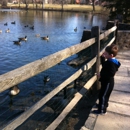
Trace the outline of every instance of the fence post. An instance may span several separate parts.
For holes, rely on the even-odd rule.
[[[67,89],[66,86],[63,90],[64,95],[64,99],[68,98],[67,97]]]
[[[117,26],[117,28],[114,33],[115,39],[114,44],[116,44],[118,32],[119,21],[117,20],[115,20],[114,25],[115,26]]]
[[[94,26],[96,27],[92,27],[91,31],[91,35],[92,39],[94,36],[96,38],[96,42],[93,46],[92,44],[91,50],[91,54],[92,58],[96,56],[97,58],[96,63],[93,67],[92,69],[93,73],[94,76],[95,73],[99,73],[100,69],[100,36],[99,38],[100,34],[100,30],[98,26]],[[99,89],[100,88],[98,80],[96,81],[97,89]]]

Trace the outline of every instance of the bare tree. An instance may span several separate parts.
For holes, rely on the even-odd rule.
[[[68,2],[65,0],[61,0],[60,2],[62,10],[61,8],[62,12],[64,8],[64,5]]]
[[[2,0],[2,6],[7,6],[7,0]]]
[[[29,0],[24,0],[25,6],[26,4],[26,9],[28,9],[29,4]]]
[[[92,0],[93,11],[95,11],[95,0]]]

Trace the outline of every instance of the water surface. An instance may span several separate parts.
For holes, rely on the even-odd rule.
[[[34,61],[54,53],[58,51],[74,45],[80,43],[81,38],[84,27],[89,30],[94,26],[98,26],[102,29],[106,24],[107,16],[96,14],[98,15],[93,15],[90,13],[86,14],[86,13],[59,12],[49,11],[33,11],[13,10],[0,10],[0,29],[2,32],[0,35],[0,72],[1,75],[12,70]],[[43,86],[43,77],[48,74],[51,79],[49,83],[48,83],[50,87],[55,87],[62,82],[77,70],[67,65],[66,63],[73,58],[77,56],[75,55],[65,60],[59,65],[57,65],[50,69],[20,84],[20,86],[24,91],[19,94],[23,95],[26,89],[28,91],[36,89]],[[28,39],[27,42],[22,42],[20,46],[14,44],[13,41],[17,41],[19,37],[25,37],[26,35]],[[42,37],[48,35],[50,39],[48,42],[43,40],[39,37],[35,37],[38,33]],[[5,32],[9,27],[10,33]],[[11,24],[14,20],[17,24]],[[73,31],[77,26],[77,32]],[[34,30],[29,27],[34,26]],[[7,26],[3,25],[7,22]]]

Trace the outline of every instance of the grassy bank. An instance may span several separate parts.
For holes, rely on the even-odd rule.
[[[68,11],[83,12],[93,12],[93,7],[90,5],[83,5],[69,4],[65,4],[63,7],[63,11]],[[28,9],[33,9],[44,10],[42,9],[47,10],[51,10],[60,11],[62,10],[62,6],[58,4],[44,4],[44,6],[41,4],[37,4],[37,8],[35,3],[33,6],[33,4],[29,4],[28,7]],[[9,3],[7,7],[5,7],[3,8],[15,9],[13,8],[17,9],[15,8],[19,9],[18,8],[22,9],[26,9],[26,5],[24,4],[19,4],[21,5],[17,4],[13,4]],[[95,12],[98,13],[107,13],[108,15],[108,11],[104,8],[101,6],[95,6]]]

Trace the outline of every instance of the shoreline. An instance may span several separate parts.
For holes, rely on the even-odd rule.
[[[95,11],[93,11],[93,9],[91,5],[79,5],[73,4],[75,5],[71,4],[73,5],[69,4],[65,4],[63,7],[63,8],[62,10],[62,6],[58,4],[44,4],[44,8],[42,8],[42,5],[38,4],[36,9],[36,4],[32,5],[34,4],[29,4],[27,9],[25,4],[19,4],[21,5],[17,4],[9,4],[5,7],[0,7],[0,9],[14,9],[29,10],[34,10],[49,11],[56,11],[69,12],[73,12],[86,13],[101,14],[109,14],[109,11],[104,8],[105,7],[99,6],[95,6]]]

